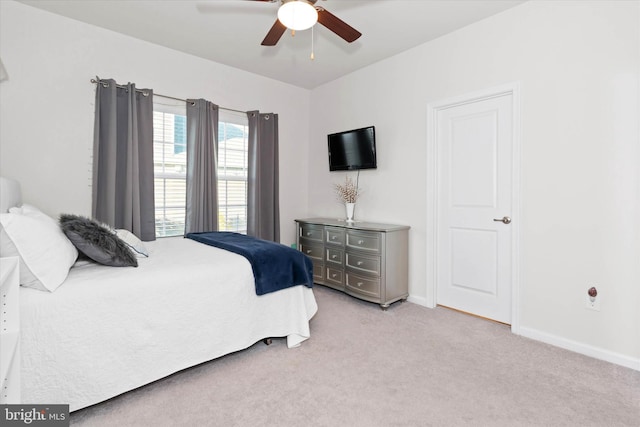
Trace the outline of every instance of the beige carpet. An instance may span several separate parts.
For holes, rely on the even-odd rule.
[[[429,309],[410,303],[395,303],[386,313],[373,304],[363,302],[318,285],[315,289],[320,311],[312,321],[312,337],[298,349],[287,349],[284,339],[276,339],[270,347],[259,343],[245,350],[187,370],[95,406],[72,413],[71,424],[86,426],[492,426],[640,426],[640,372],[624,368],[513,335],[506,326],[441,308]]]

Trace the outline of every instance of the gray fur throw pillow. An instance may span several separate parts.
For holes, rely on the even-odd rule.
[[[114,233],[109,227],[94,220],[81,216],[69,214],[61,214],[59,221],[62,229],[65,234],[78,250],[93,260],[103,265],[120,267],[129,266],[138,267],[137,259],[127,244]]]

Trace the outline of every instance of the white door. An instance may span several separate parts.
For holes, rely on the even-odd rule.
[[[437,187],[437,284],[436,297],[439,304],[505,323],[511,324],[512,284],[512,228],[511,224],[512,206],[513,94],[507,94],[446,107],[436,112]]]

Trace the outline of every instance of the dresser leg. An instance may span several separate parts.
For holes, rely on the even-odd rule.
[[[387,311],[388,307],[389,309],[390,304],[381,304],[380,306],[383,311]]]
[[[266,338],[262,340],[265,345],[271,345],[272,343],[272,339],[270,338]]]

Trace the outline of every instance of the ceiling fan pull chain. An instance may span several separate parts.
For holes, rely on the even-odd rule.
[[[314,28],[312,25],[311,30],[311,35],[312,47],[311,52],[310,59],[313,60],[315,59],[314,50]]]

